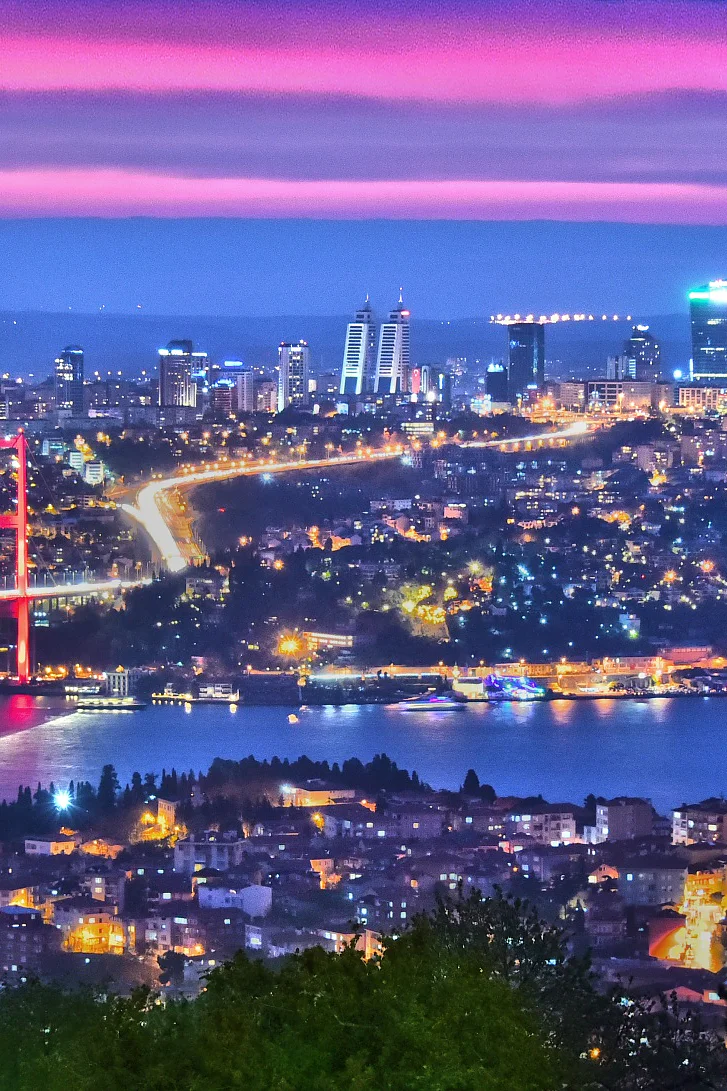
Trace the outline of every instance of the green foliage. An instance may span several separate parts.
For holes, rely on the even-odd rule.
[[[718,1037],[707,1035],[695,1019],[681,1017],[668,1003],[655,1009],[595,992],[587,964],[567,958],[560,930],[543,923],[531,908],[499,896],[484,900],[477,896],[444,900],[432,916],[418,918],[401,938],[386,942],[382,959],[365,962],[353,947],[336,956],[316,948],[287,959],[277,970],[239,955],[209,976],[206,990],[195,1001],[160,1000],[144,989],[127,998],[71,993],[33,983],[0,994],[0,1087],[21,1091],[97,1091],[305,1091],[643,1091],[705,1091],[727,1087],[726,1050]],[[163,972],[179,974],[179,967],[164,959]]]

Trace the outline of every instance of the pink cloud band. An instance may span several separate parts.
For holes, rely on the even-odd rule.
[[[286,180],[242,178],[196,178],[114,170],[0,170],[0,216],[194,217],[199,216],[276,218],[293,217],[362,219],[381,218],[504,220],[547,219],[570,221],[609,221],[727,225],[727,186],[666,183],[617,183],[541,181],[418,181]]]
[[[598,30],[579,26],[577,38],[567,35],[542,36],[526,29],[504,34],[501,28],[477,27],[471,38],[461,41],[443,40],[430,33],[396,37],[389,48],[355,35],[353,46],[334,37],[330,44],[307,40],[276,45],[173,42],[149,39],[98,39],[57,35],[6,34],[0,37],[0,91],[218,91],[345,94],[371,98],[452,102],[564,102],[675,89],[727,91],[727,49],[720,37],[669,36],[660,33],[600,34]]]

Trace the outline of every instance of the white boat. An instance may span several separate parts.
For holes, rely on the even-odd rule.
[[[417,697],[405,699],[392,707],[405,711],[458,711],[464,709],[467,703],[466,699],[440,694],[432,693]]]

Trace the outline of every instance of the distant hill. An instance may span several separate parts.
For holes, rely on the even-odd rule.
[[[143,368],[154,369],[157,349],[171,339],[190,338],[215,360],[240,359],[251,365],[274,367],[279,341],[304,339],[310,343],[314,369],[325,371],[339,369],[348,318],[344,316],[217,317],[163,316],[93,313],[0,312],[0,330],[2,334],[2,370],[12,374],[41,376],[50,372],[56,353],[67,344],[81,344],[86,352],[87,375],[96,370],[120,370],[125,374],[136,374]],[[448,321],[412,320],[412,354],[414,363],[443,362],[449,357],[464,356],[471,361],[505,357],[507,350],[507,332],[484,317]],[[630,323],[593,321],[549,326],[545,336],[549,375],[567,376],[572,373],[603,374],[607,355],[617,353],[630,330]],[[688,315],[684,314],[637,318],[650,326],[662,345],[666,371],[687,366],[690,352]]]

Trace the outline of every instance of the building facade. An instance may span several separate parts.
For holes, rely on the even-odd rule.
[[[405,392],[407,388],[410,363],[410,311],[404,307],[401,293],[397,307],[391,311],[387,321],[381,324],[379,337],[374,388],[374,393],[387,394],[395,394]]]
[[[699,381],[727,380],[727,280],[719,279],[693,290],[689,294],[692,341],[692,379]]]
[[[353,322],[348,324],[342,365],[339,391],[341,395],[360,395],[370,389],[376,349],[376,326],[368,295],[364,306],[357,311]]]
[[[56,409],[77,416],[84,415],[84,356],[83,349],[78,346],[66,346],[55,360],[55,401]]]
[[[542,389],[545,379],[544,367],[545,357],[544,339],[545,335],[545,324],[538,322],[522,322],[509,324],[508,400],[513,403],[531,398],[535,391]]]
[[[632,378],[639,382],[653,382],[658,379],[661,368],[661,360],[660,345],[650,332],[648,325],[641,324],[633,326],[631,337],[625,342],[622,356],[627,362],[627,372],[619,378]]]
[[[169,341],[167,347],[158,350],[159,362],[158,405],[164,407],[196,408],[197,403],[197,384],[193,379],[194,351],[192,342],[188,340]]]
[[[278,401],[277,406],[279,412],[289,407],[302,408],[308,404],[308,385],[310,362],[310,349],[305,341],[300,341],[296,344],[282,342],[279,347]]]

